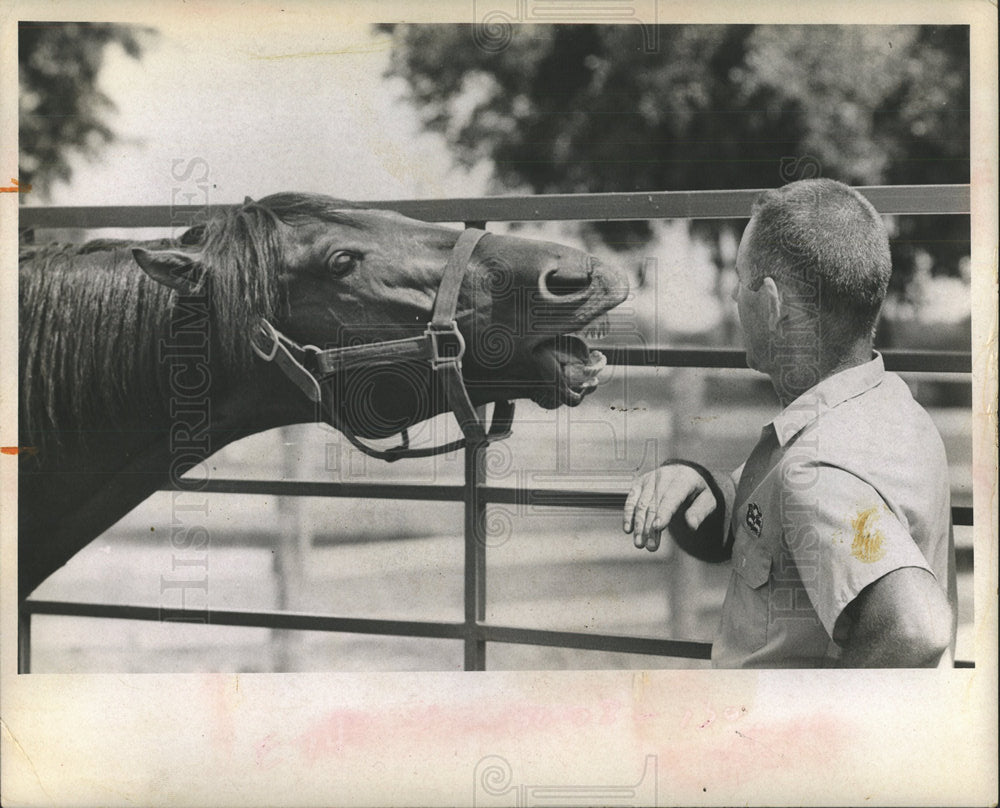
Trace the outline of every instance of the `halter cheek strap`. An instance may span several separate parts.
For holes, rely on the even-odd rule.
[[[451,406],[467,441],[473,444],[481,444],[487,441],[486,431],[471,402],[462,376],[462,360],[466,347],[455,318],[461,284],[476,247],[486,234],[484,230],[468,228],[459,235],[443,274],[442,281],[436,297],[431,320],[425,334],[432,349],[431,364],[434,371],[443,377],[448,402]]]
[[[472,404],[462,376],[462,359],[467,348],[455,318],[459,294],[464,276],[476,246],[487,233],[483,230],[468,228],[461,233],[448,260],[436,297],[431,319],[422,336],[326,350],[310,345],[303,346],[287,337],[264,319],[251,337],[251,347],[262,360],[275,363],[327,417],[330,423],[347,437],[352,444],[368,455],[391,462],[404,457],[426,457],[509,437],[514,410],[513,401],[496,402],[492,423],[488,429]],[[362,443],[339,417],[335,407],[323,399],[322,384],[343,371],[362,366],[388,365],[414,360],[428,362],[435,373],[442,379],[447,399],[463,432],[464,438],[441,446],[422,449],[410,449],[408,432],[404,428],[400,445],[386,450],[379,450]]]

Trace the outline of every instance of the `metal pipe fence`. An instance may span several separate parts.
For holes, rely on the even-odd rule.
[[[386,484],[240,479],[198,480],[197,489],[205,493],[446,501],[463,503],[464,567],[464,613],[462,622],[372,619],[284,611],[198,610],[198,621],[216,625],[462,640],[465,670],[485,670],[487,643],[513,643],[709,660],[710,643],[614,634],[548,630],[495,624],[486,622],[486,509],[489,504],[500,504],[621,510],[625,492],[497,487],[487,484],[484,448],[465,449],[463,485]],[[363,206],[392,210],[427,221],[461,222],[482,227],[488,222],[554,220],[625,220],[671,218],[747,218],[758,190],[555,195],[461,199],[361,202]],[[214,212],[233,206],[20,207],[20,230],[55,228],[145,228],[195,224]],[[19,671],[30,672],[31,615],[54,615],[112,619],[190,622],[193,615],[185,609],[25,599],[19,603]],[[874,186],[858,188],[882,214],[969,214],[971,193],[967,185]],[[649,367],[745,368],[743,351],[705,348],[613,347],[605,350],[610,365]],[[972,360],[969,352],[887,351],[882,352],[887,370],[955,375],[972,373]],[[972,507],[954,507],[953,520],[956,525],[972,525]],[[962,661],[956,667],[971,667],[973,663]]]

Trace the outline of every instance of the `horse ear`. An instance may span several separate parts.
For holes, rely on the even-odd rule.
[[[182,294],[195,294],[201,290],[205,278],[205,273],[199,256],[173,250],[149,251],[142,248],[134,248],[131,253],[143,271],[156,281],[177,291]]]
[[[246,196],[245,196],[243,204],[244,206],[252,204],[255,201],[248,195]]]

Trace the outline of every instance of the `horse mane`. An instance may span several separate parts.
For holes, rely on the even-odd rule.
[[[97,239],[80,244],[23,245],[19,254],[20,333],[19,338],[21,440],[40,447],[61,443],[58,435],[72,429],[84,443],[94,426],[133,423],[139,418],[163,418],[169,397],[168,363],[160,360],[161,343],[170,328],[171,317],[183,304],[178,295],[150,278],[135,264],[131,248],[185,250],[200,255],[207,281],[205,288],[211,314],[205,326],[210,329],[211,367],[225,385],[251,370],[253,359],[248,337],[262,317],[273,321],[281,308],[280,275],[283,267],[279,225],[319,219],[351,224],[351,204],[318,194],[280,193],[219,213],[202,225],[196,225],[177,238],[148,241]]]

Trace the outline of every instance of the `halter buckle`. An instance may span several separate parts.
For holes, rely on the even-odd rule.
[[[430,323],[424,334],[429,338],[431,346],[430,364],[435,371],[445,366],[460,367],[466,348],[466,344],[455,320],[445,323]]]

